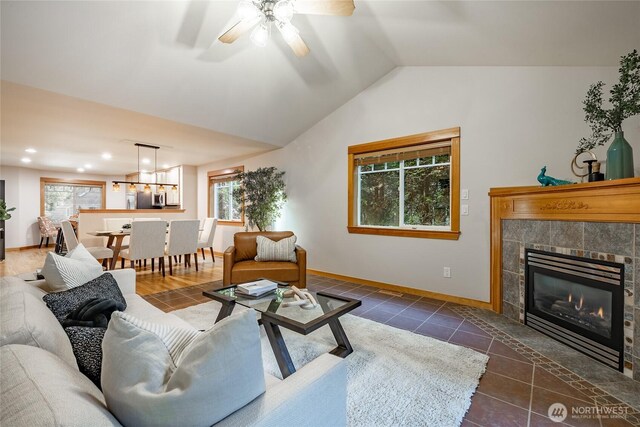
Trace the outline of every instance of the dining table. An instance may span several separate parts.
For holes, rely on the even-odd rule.
[[[90,232],[85,233],[92,236],[101,237],[107,237],[108,239],[106,245],[106,247],[113,250],[113,257],[112,257],[109,269],[112,270],[115,268],[118,257],[123,245],[122,244],[125,237],[131,234],[131,230],[119,230],[117,231],[104,230],[100,231],[96,231]]]

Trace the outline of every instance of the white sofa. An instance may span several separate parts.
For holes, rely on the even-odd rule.
[[[44,281],[26,282],[16,277],[0,278],[0,426],[120,426],[117,420],[108,410],[100,390],[86,377],[78,371],[69,341],[63,329],[41,299],[48,285]],[[266,373],[266,392],[242,408],[215,425],[219,426],[340,426],[346,424],[346,368],[343,360],[330,354],[325,354],[306,365],[283,381]],[[179,325],[185,322],[173,314],[162,312],[135,293],[135,271],[131,269],[111,271],[128,303],[125,311],[137,317],[154,322]]]

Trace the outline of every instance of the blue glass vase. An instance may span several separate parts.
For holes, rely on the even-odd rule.
[[[633,156],[633,151],[631,146],[624,137],[624,132],[620,131],[615,133],[614,140],[607,151],[606,172],[606,179],[610,180],[634,177]]]

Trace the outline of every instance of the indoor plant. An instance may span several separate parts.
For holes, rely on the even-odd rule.
[[[260,168],[254,171],[244,172],[239,172],[237,176],[240,183],[240,191],[234,193],[234,197],[239,204],[244,204],[244,212],[248,219],[248,227],[257,227],[259,231],[265,231],[267,227],[273,223],[280,215],[280,211],[287,197],[285,191],[285,184],[283,178],[285,172],[279,171],[274,167]]]
[[[7,206],[5,200],[1,199],[0,200],[0,221],[5,221],[10,219],[12,215],[8,213],[12,211],[13,211],[17,208],[8,208],[7,210]]]
[[[11,214],[8,213],[16,209],[16,207],[7,209],[6,201],[0,198],[0,261],[4,261],[5,257],[5,250],[4,233],[5,221],[11,219]],[[4,192],[4,181],[0,181],[0,191]]]
[[[605,144],[613,134],[614,140],[607,152],[607,158],[606,179],[613,179],[634,177],[632,148],[624,138],[622,123],[625,119],[640,113],[640,54],[635,50],[621,58],[619,71],[620,81],[611,88],[609,101],[611,108],[607,109],[603,107],[603,90],[604,83],[600,81],[590,86],[584,101],[585,120],[591,128],[593,134],[589,137],[581,139],[577,149],[577,154]]]

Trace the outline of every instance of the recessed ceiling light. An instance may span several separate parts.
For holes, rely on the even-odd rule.
[[[170,167],[168,163],[167,165],[166,163],[161,166],[165,169],[166,169]]]
[[[26,151],[24,152],[30,153],[32,154],[37,152],[38,151],[32,148],[28,148],[24,150]]]
[[[149,158],[145,158],[141,159],[142,163],[145,164],[150,164],[150,162],[151,162]]]
[[[106,153],[103,153],[101,157],[106,160],[110,160],[112,157],[113,156],[109,153],[105,152]]]
[[[27,157],[24,157],[20,160],[24,163],[30,163],[31,161],[31,159]]]
[[[85,164],[84,167],[86,169],[91,169],[92,167],[92,165],[90,164]]]
[[[85,169],[83,168],[77,168],[77,172],[80,172],[81,173],[85,171]]]

